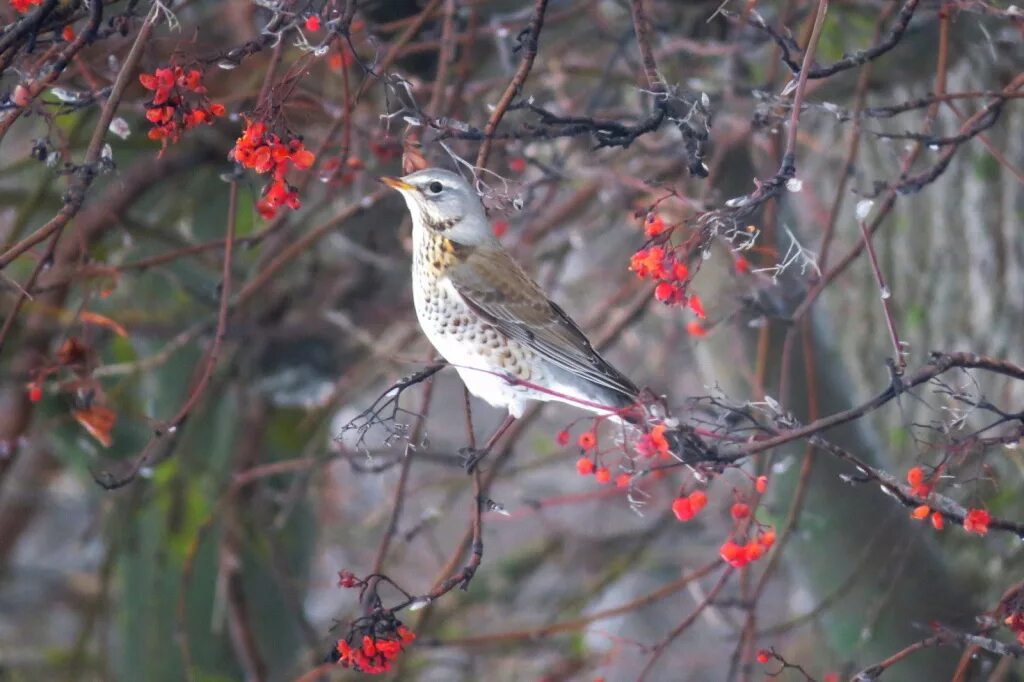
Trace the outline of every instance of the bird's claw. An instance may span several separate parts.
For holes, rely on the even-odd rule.
[[[488,453],[488,451],[470,447],[466,447],[459,450],[458,453],[463,459],[463,466],[466,472],[471,474],[476,468],[478,464]]]

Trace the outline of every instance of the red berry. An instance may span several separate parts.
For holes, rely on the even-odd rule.
[[[577,470],[580,475],[588,475],[594,472],[594,464],[588,457],[582,457],[577,460],[576,467]]]
[[[611,480],[610,470],[606,467],[599,467],[595,472],[595,480],[600,484],[608,484]]]
[[[305,29],[311,32],[318,32],[321,28],[321,20],[319,16],[314,14],[306,18],[305,23]]]
[[[707,502],[707,494],[700,490],[695,490],[687,496],[695,513],[698,512],[706,506]]]
[[[649,214],[645,223],[645,234],[647,238],[652,238],[661,234],[665,229],[665,224],[661,217],[654,214]]]
[[[338,587],[349,588],[354,587],[357,583],[356,576],[347,570],[343,570],[338,572],[339,580]]]
[[[734,567],[739,568],[748,563],[745,546],[737,544],[731,540],[727,540],[720,548],[720,554],[721,558]]]
[[[699,338],[705,337],[707,334],[707,330],[698,322],[694,320],[688,322],[686,326],[687,332],[692,336]]]
[[[750,514],[750,509],[748,505],[741,502],[736,502],[731,509],[731,514],[734,519],[739,520],[747,518]]]
[[[15,86],[15,87],[11,96],[11,100],[17,107],[25,107],[31,100],[31,91],[24,85],[20,83]]]
[[[676,498],[672,504],[672,510],[679,521],[685,522],[691,520],[695,515],[691,501],[687,498]]]
[[[696,314],[698,318],[703,319],[705,318],[705,312],[700,298],[695,294],[690,296],[687,302],[688,307]]]
[[[662,281],[655,287],[655,298],[659,301],[665,303],[671,302],[675,295],[676,291],[674,287],[671,283]]]
[[[987,534],[988,530],[988,526],[991,520],[990,514],[986,510],[980,509],[972,509],[968,511],[963,522],[963,526],[967,532],[983,535]]]

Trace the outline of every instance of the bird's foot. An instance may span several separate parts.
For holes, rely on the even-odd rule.
[[[467,473],[472,473],[480,462],[489,454],[489,449],[481,449],[466,447],[459,450],[458,453],[463,459],[463,467]]]

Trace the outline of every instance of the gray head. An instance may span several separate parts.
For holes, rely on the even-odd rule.
[[[411,213],[415,229],[424,229],[440,234],[457,243],[468,245],[490,245],[496,243],[491,226],[486,216],[482,202],[470,184],[458,174],[442,169],[430,168],[409,174],[401,178],[382,177],[381,181],[388,186],[401,192]]]

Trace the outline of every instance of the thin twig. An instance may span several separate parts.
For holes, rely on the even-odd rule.
[[[132,481],[142,468],[150,464],[158,446],[169,436],[174,436],[203,395],[212,377],[226,332],[231,290],[231,273],[234,249],[238,192],[237,182],[230,182],[229,201],[225,244],[221,278],[221,288],[216,327],[211,345],[198,380],[190,392],[188,397],[173,417],[155,430],[154,434],[136,457],[132,459],[125,473],[118,475],[108,472],[102,472],[93,477],[101,486],[108,490],[121,487]]]
[[[872,237],[863,218],[858,220],[859,225],[864,243],[880,294],[880,297],[890,339],[894,350],[897,373],[901,375],[906,368],[906,355],[903,351],[890,306],[891,292],[884,279],[872,241]]]
[[[509,106],[521,90],[532,68],[538,50],[540,34],[543,26],[547,0],[535,0],[534,11],[529,27],[520,37],[523,54],[518,69],[493,110],[484,129],[484,138],[475,161],[475,167],[479,170],[486,166],[491,147],[492,138],[505,113]]]
[[[716,583],[692,612],[663,639],[653,647],[653,652],[637,679],[637,682],[643,682],[654,667],[656,663],[673,641],[689,628],[717,596],[719,592],[723,589],[734,572],[733,567],[726,567]]]

